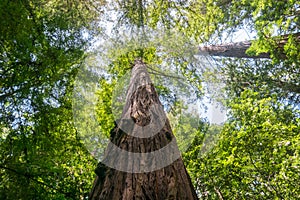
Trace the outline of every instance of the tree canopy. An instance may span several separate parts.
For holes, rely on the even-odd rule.
[[[299,40],[300,24],[300,0],[255,0],[251,1],[205,0],[184,1],[180,0],[128,0],[104,1],[22,0],[18,1],[2,0],[0,4],[0,180],[0,199],[86,199],[91,189],[100,152],[90,152],[92,148],[102,148],[114,125],[114,116],[122,104],[115,99],[123,97],[126,74],[131,70],[134,59],[141,58],[147,64],[160,98],[168,115],[185,163],[199,198],[207,199],[299,199],[300,189],[298,185],[300,172],[299,155],[300,50]],[[207,96],[223,105],[227,111],[227,120],[222,124],[212,124],[194,111],[199,109],[199,101]],[[225,58],[198,51],[205,48],[239,42],[234,39],[239,35],[247,42],[247,50],[243,48],[243,57],[236,55]],[[97,142],[96,137],[104,139],[102,143]],[[91,136],[86,133],[93,133],[94,140],[90,140]]]
[[[1,153],[0,164],[0,199],[79,199],[87,196],[91,183],[94,160],[85,149],[77,134],[72,121],[72,111],[71,107],[73,80],[82,61],[88,44],[99,30],[97,26],[100,12],[100,2],[83,1],[5,1],[0,2],[0,53],[0,74],[1,79],[0,88],[0,149]]]

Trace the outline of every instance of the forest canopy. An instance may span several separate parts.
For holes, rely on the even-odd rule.
[[[120,0],[116,1],[76,0],[26,0],[18,1],[2,0],[0,4],[0,193],[0,199],[86,199],[91,189],[99,156],[114,124],[115,110],[123,106],[116,99],[125,94],[124,86],[135,59],[141,58],[148,66],[160,99],[169,118],[187,169],[199,199],[300,199],[299,179],[300,169],[300,115],[299,111],[300,95],[300,4],[299,0],[255,0],[251,1],[201,0],[186,1],[176,0]],[[226,57],[211,55],[207,52],[199,52],[204,47],[211,49],[218,45],[234,44],[248,40],[249,47],[243,52],[247,57],[242,58],[236,55]],[[205,111],[203,103],[207,98],[223,107],[227,114],[226,122],[220,124],[213,124],[200,113]],[[91,152],[92,147],[99,150]]]

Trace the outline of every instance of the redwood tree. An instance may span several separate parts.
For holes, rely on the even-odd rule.
[[[110,139],[111,143],[107,147],[103,160],[98,165],[96,172],[97,176],[94,182],[93,188],[90,194],[90,199],[105,199],[109,200],[124,199],[128,200],[135,199],[149,199],[153,200],[168,199],[198,199],[188,174],[184,165],[168,120],[165,115],[162,109],[162,105],[148,74],[146,64],[140,60],[136,60],[132,69],[130,84],[127,93],[126,101],[121,118],[116,121],[116,125],[111,132]]]

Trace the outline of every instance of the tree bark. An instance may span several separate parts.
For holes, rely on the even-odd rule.
[[[94,183],[89,199],[96,200],[131,200],[135,199],[152,200],[193,200],[198,199],[187,172],[184,165],[168,120],[165,115],[162,109],[162,105],[151,81],[145,65],[141,60],[137,60],[132,70],[131,78],[125,104],[122,115],[120,120],[117,120],[114,128],[111,132],[111,145],[108,145],[104,158],[98,165],[96,172],[97,176]]]
[[[246,54],[246,50],[251,46],[251,41],[242,41],[244,42],[230,43],[217,45],[213,45],[209,46],[199,47],[199,53],[203,55],[217,56],[224,57],[247,58],[270,58],[270,55],[267,53],[260,54],[257,56],[250,55]]]
[[[258,55],[250,55],[246,54],[246,50],[251,46],[252,42],[253,41],[243,41],[241,42],[224,44],[199,47],[199,54],[204,55],[216,56],[225,57],[246,58],[270,58],[270,54],[268,53],[262,53]],[[279,37],[283,38],[278,42],[278,49],[282,49],[285,44],[287,43],[288,37],[290,35],[284,35]],[[300,33],[294,33],[296,34],[292,34],[299,42],[300,40]],[[286,55],[282,55],[283,59]]]

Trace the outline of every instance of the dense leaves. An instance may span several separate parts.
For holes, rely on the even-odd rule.
[[[91,155],[85,141],[85,133],[90,132],[108,137],[114,122],[112,106],[121,108],[122,104],[114,100],[114,93],[126,92],[126,81],[121,78],[129,72],[135,59],[140,57],[148,64],[150,73],[156,80],[156,88],[160,95],[160,99],[169,115],[178,144],[184,152],[183,157],[198,194],[202,199],[299,199],[299,129],[300,73],[299,16],[300,2],[296,0],[279,1],[273,0],[236,1],[220,0],[171,1],[151,0],[131,0],[109,1],[109,6],[101,1],[23,0],[16,1],[2,0],[0,4],[0,188],[0,199],[85,199],[91,187],[96,161]],[[186,114],[186,103],[184,99],[178,100],[176,92],[192,97],[179,83],[182,77],[186,78],[189,85],[196,93],[192,98],[197,99],[203,97],[204,88],[212,82],[217,86],[209,91],[220,98],[229,111],[228,120],[224,125],[213,125],[194,114]],[[253,55],[268,53],[271,59],[226,59],[208,63],[205,57],[195,57],[198,45],[216,44],[230,41],[233,34],[244,29],[251,34],[252,46],[246,53]],[[94,66],[103,65],[101,58],[106,57],[108,61],[100,73],[84,61],[87,51],[95,57]],[[74,88],[74,84],[86,91],[86,87],[98,88],[95,96],[84,97]],[[108,29],[113,28],[112,32],[99,36],[101,24]],[[95,40],[108,44],[98,48]],[[98,15],[103,11],[105,18]],[[94,101],[93,105],[85,100]],[[223,90],[216,90],[224,85]],[[87,48],[92,44],[95,48]]]
[[[78,199],[87,196],[91,183],[94,160],[85,149],[78,136],[72,122],[71,98],[72,86],[78,68],[84,56],[84,51],[92,36],[98,32],[94,22],[99,14],[96,10],[98,5],[90,1],[83,2],[79,1],[5,1],[0,2],[0,75],[1,79],[0,88],[0,149],[1,153],[0,164],[0,199]]]
[[[247,90],[242,93],[240,98],[234,98],[230,104],[231,112],[231,117],[225,125],[220,136],[218,144],[207,155],[200,157],[198,162],[192,161],[188,161],[188,166],[197,176],[195,182],[200,196],[206,199],[213,199],[217,198],[224,199],[236,198],[249,199],[298,199],[299,195],[298,176],[300,172],[299,159],[299,112],[295,112],[292,108],[279,103],[273,98],[264,98],[257,92]],[[193,155],[193,151],[185,153],[187,155]]]
[[[299,1],[223,1],[226,10],[223,21],[218,21],[219,26],[216,30],[216,35],[228,34],[228,31],[238,31],[241,27],[254,34],[252,46],[246,53],[251,54],[268,53],[272,56],[270,60],[264,59],[257,60],[251,59],[237,59],[233,58],[220,60],[219,67],[211,75],[217,78],[222,76],[222,80],[217,81],[225,84],[225,96],[227,108],[229,112],[228,119],[218,138],[218,142],[211,152],[203,156],[200,150],[205,142],[195,139],[194,148],[184,154],[187,161],[187,165],[201,198],[209,199],[299,199],[299,188],[297,184],[299,173],[299,147],[299,54]],[[219,94],[218,98],[225,97]],[[194,158],[193,162],[190,158]]]

